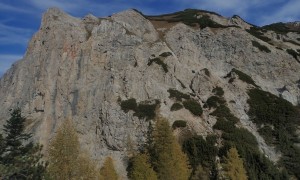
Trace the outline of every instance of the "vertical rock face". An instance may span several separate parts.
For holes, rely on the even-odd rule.
[[[79,134],[82,147],[88,151],[93,158],[101,161],[109,154],[118,162],[118,171],[125,175],[124,161],[127,145],[127,139],[131,139],[136,147],[142,146],[145,142],[149,124],[149,120],[135,116],[133,110],[126,113],[120,108],[120,102],[134,97],[138,103],[156,99],[160,101],[156,111],[161,116],[168,118],[171,123],[179,119],[185,119],[188,123],[188,127],[197,134],[206,135],[213,131],[212,127],[216,120],[213,116],[209,115],[210,111],[206,109],[201,117],[195,116],[185,109],[172,112],[170,108],[174,102],[169,96],[168,89],[175,89],[187,94],[193,94],[194,98],[202,105],[209,97],[213,95],[212,90],[218,86],[223,88],[225,92],[224,97],[229,104],[229,108],[241,121],[240,126],[247,128],[257,137],[262,151],[275,161],[279,158],[272,147],[267,146],[257,132],[254,124],[248,119],[247,89],[253,86],[237,80],[229,84],[226,75],[234,68],[238,69],[252,77],[256,84],[264,90],[283,97],[294,104],[299,103],[300,90],[299,92],[300,63],[292,56],[279,48],[300,50],[298,33],[289,33],[281,38],[298,42],[293,44],[280,40],[270,32],[264,33],[275,45],[256,38],[244,30],[252,27],[237,17],[229,19],[225,22],[226,18],[222,18],[223,23],[242,27],[213,28],[207,27],[203,29],[192,28],[180,22],[163,25],[149,20],[138,12],[130,9],[107,18],[99,18],[89,15],[81,19],[74,18],[55,8],[51,8],[44,14],[40,30],[35,34],[30,42],[24,58],[16,63],[12,67],[0,80],[0,117],[2,126],[9,115],[9,110],[19,106],[28,120],[27,125],[27,130],[34,133],[34,139],[45,145],[45,149],[62,121],[68,118],[73,120]],[[252,41],[256,41],[270,49],[269,53],[260,50],[252,45]]]

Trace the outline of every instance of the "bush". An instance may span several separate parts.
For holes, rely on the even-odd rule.
[[[298,54],[295,50],[291,49],[287,49],[286,52],[290,54],[292,56],[297,60],[299,59],[296,57],[300,56],[300,54]]]
[[[261,31],[262,30],[256,27],[252,27],[248,30],[246,30],[246,31],[255,37],[264,41],[267,42],[271,41],[271,39],[265,36],[264,35]]]
[[[172,127],[173,129],[186,127],[186,123],[187,125],[186,121],[182,120],[177,120],[173,123]]]
[[[172,55],[172,53],[170,52],[165,52],[159,55],[161,57],[167,57]]]
[[[216,96],[212,96],[208,98],[206,102],[206,105],[210,108],[216,108],[220,105],[225,103],[225,100],[223,98]]]
[[[233,72],[238,75],[238,76],[240,80],[245,82],[246,83],[251,84],[256,87],[258,87],[255,83],[253,79],[248,75],[234,68],[233,68],[231,72]]]
[[[289,32],[293,32],[295,31],[291,30],[287,27],[286,26],[284,23],[280,22],[281,23],[276,23],[268,25],[261,27],[264,29],[271,30],[277,33],[282,34],[287,34]]]
[[[196,101],[192,99],[188,100],[187,100],[183,102],[183,104],[185,108],[186,109],[188,110],[193,114],[197,116],[201,116],[203,112],[201,105]]]
[[[174,98],[178,101],[182,101],[182,99],[190,99],[190,96],[179,91],[175,89],[169,89],[168,91],[170,95],[169,98]]]
[[[170,111],[171,109],[171,111],[175,111],[179,110],[183,108],[183,107],[184,106],[179,103],[174,103],[171,107]]]
[[[219,107],[216,107],[218,108],[209,115],[212,115],[218,117],[218,119],[222,119],[233,122],[234,124],[238,122],[239,120],[238,118],[233,115],[228,107],[224,104],[220,105]]]
[[[137,116],[139,118],[146,118],[148,120],[153,119],[155,116],[156,115],[155,112],[157,106],[160,102],[157,100],[154,102],[156,103],[150,104],[148,102],[140,103],[139,104],[137,107],[136,112],[135,110],[134,116]]]
[[[206,68],[203,69],[206,76],[210,77],[210,73],[208,69]]]
[[[299,110],[286,100],[278,97],[268,92],[263,91],[259,89],[252,89],[248,91],[249,98],[250,97],[247,101],[250,107],[248,113],[251,120],[260,126],[262,125],[266,125],[274,127],[274,130],[266,127],[259,130],[259,131],[268,143],[274,142],[277,148],[280,149],[283,155],[282,158],[282,163],[287,169],[290,174],[294,174],[298,178],[300,178],[300,159],[298,156],[300,153],[300,149],[296,147],[294,143],[298,142],[299,139],[296,133],[296,127],[300,125],[300,121],[299,120],[300,114]],[[286,157],[288,159],[293,159],[293,161],[285,161]]]
[[[269,48],[263,45],[262,45],[256,41],[252,41],[252,45],[255,47],[256,47],[261,51],[268,53],[272,52],[271,51]]]
[[[132,98],[127,100],[121,101],[121,109],[125,112],[127,113],[130,109],[131,110],[135,111],[137,108],[137,106],[136,99]]]
[[[168,67],[167,64],[166,64],[159,58],[155,58],[153,59],[149,59],[149,61],[147,65],[149,66],[154,62],[162,67],[165,73],[169,72],[168,71]]]
[[[217,87],[212,90],[212,92],[216,95],[220,97],[224,95],[224,92],[222,88],[217,86]]]
[[[157,100],[155,100],[155,103],[151,102],[142,102],[138,104],[137,105],[136,99],[132,98],[127,100],[121,101],[121,109],[125,112],[127,113],[129,110],[133,110],[134,112],[134,114],[133,115],[138,117],[139,118],[146,118],[147,120],[152,119],[155,117],[155,111],[157,106],[160,102]]]

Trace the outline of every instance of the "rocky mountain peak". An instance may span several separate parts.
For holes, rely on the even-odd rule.
[[[102,18],[88,15],[81,19],[73,17],[56,8],[51,8],[43,16],[41,27],[31,40],[24,58],[15,64],[0,80],[0,126],[9,116],[9,110],[19,106],[27,120],[27,131],[34,133],[34,140],[44,144],[45,150],[61,123],[68,118],[73,120],[80,138],[81,146],[89,152],[91,157],[101,163],[108,154],[116,160],[118,172],[126,176],[124,157],[127,149],[126,139],[131,138],[135,149],[142,147],[146,141],[149,125],[153,120],[153,114],[167,118],[171,124],[177,120],[186,120],[187,128],[174,130],[175,136],[180,137],[189,134],[206,136],[212,134],[220,135],[220,131],[213,128],[219,118],[213,114],[216,107],[208,107],[208,103],[216,97],[216,90],[223,91],[221,101],[231,115],[239,120],[233,127],[243,128],[252,133],[262,153],[275,162],[280,159],[282,153],[273,146],[267,143],[259,131],[264,125],[259,125],[252,121],[249,112],[249,91],[253,89],[265,92],[271,97],[280,97],[297,106],[300,100],[299,78],[300,74],[300,41],[298,32],[286,30],[280,33],[273,27],[258,27],[250,25],[238,16],[227,18],[211,12],[200,10],[188,10],[157,16],[147,16],[131,9]],[[203,109],[203,113],[196,114],[191,106]],[[136,103],[136,108],[128,107],[128,101]],[[174,111],[174,104],[181,107]]]

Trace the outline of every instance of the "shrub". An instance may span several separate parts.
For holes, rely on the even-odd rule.
[[[186,127],[186,123],[187,125],[186,121],[182,120],[177,120],[173,123],[172,127],[173,129]]]
[[[295,50],[291,49],[287,49],[286,52],[290,54],[292,56],[297,60],[299,59],[296,57],[300,56],[300,54],[298,54]]]
[[[190,96],[179,91],[175,89],[169,89],[168,91],[170,95],[169,98],[174,98],[178,101],[182,101],[182,99],[190,99]]]
[[[121,101],[121,109],[125,112],[127,113],[130,109],[131,110],[135,111],[137,107],[136,99],[132,98],[127,100]]]
[[[139,118],[146,118],[147,120],[152,119],[156,116],[155,111],[157,106],[160,102],[157,100],[156,99],[155,103],[150,104],[149,102],[138,103],[140,104],[138,105],[136,110],[134,114],[134,116],[137,116]]]
[[[224,95],[224,90],[220,87],[217,86],[217,87],[212,90],[212,92],[216,95],[220,97]]]
[[[252,41],[252,45],[255,47],[256,47],[261,51],[268,53],[272,52],[271,51],[269,48],[263,45],[262,45],[256,41]]]
[[[149,59],[149,61],[147,65],[149,66],[154,62],[162,67],[165,73],[169,72],[168,71],[168,67],[167,64],[166,64],[159,58],[155,58],[153,59]]]
[[[210,73],[208,69],[206,68],[203,69],[206,76],[210,77]]]
[[[159,55],[161,57],[167,57],[172,55],[172,53],[170,52],[165,52]]]
[[[129,99],[124,101],[121,101],[121,109],[125,112],[127,113],[129,110],[133,110],[134,112],[134,114],[133,115],[138,117],[139,118],[146,118],[147,120],[152,119],[155,117],[155,111],[157,106],[160,102],[157,100],[156,99],[154,103],[152,102],[140,102],[138,105],[134,98]]]
[[[287,169],[290,174],[294,174],[298,178],[300,178],[300,159],[299,157],[300,153],[300,149],[293,144],[300,140],[296,134],[296,127],[300,125],[300,121],[299,120],[300,114],[299,110],[286,100],[278,97],[268,92],[263,91],[259,89],[252,89],[248,91],[249,98],[250,97],[247,101],[250,107],[248,113],[251,120],[260,126],[262,125],[266,125],[274,127],[274,130],[267,127],[259,129],[259,131],[267,142],[274,142],[278,149],[280,149],[283,155],[282,158],[282,163]]]
[[[225,100],[224,99],[217,96],[212,96],[208,98],[206,102],[206,105],[210,108],[216,108],[220,105],[225,103]]]
[[[281,23],[276,23],[268,25],[261,27],[264,29],[271,30],[277,33],[282,34],[287,34],[289,32],[293,32],[295,31],[291,30],[287,27],[286,26],[284,23],[280,22]]]
[[[271,41],[271,39],[265,36],[264,35],[258,27],[252,27],[248,30],[246,30],[246,31],[255,37],[264,41],[267,42]]]
[[[256,87],[258,87],[255,83],[253,79],[248,75],[234,68],[233,68],[231,72],[233,72],[238,75],[238,76],[240,80],[245,82],[249,84],[251,84]]]
[[[183,108],[183,107],[184,106],[179,103],[174,103],[171,107],[170,111],[171,109],[171,111],[175,111],[179,110]]]
[[[188,100],[187,100],[183,102],[183,104],[185,108],[186,109],[188,110],[193,114],[197,116],[201,116],[203,112],[201,105],[196,101],[192,99]]]
[[[238,118],[233,115],[228,107],[224,104],[221,105],[214,111],[209,115],[212,115],[218,117],[218,119],[222,119],[233,122],[234,124],[238,122],[239,120]]]

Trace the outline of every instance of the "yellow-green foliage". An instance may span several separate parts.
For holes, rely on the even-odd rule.
[[[208,180],[210,179],[210,175],[209,170],[210,169],[204,168],[200,165],[198,166],[197,167],[193,173],[190,178],[190,180]]]
[[[51,179],[59,180],[72,179],[87,179],[96,178],[96,174],[95,165],[85,156],[80,154],[80,147],[77,134],[71,120],[65,120],[61,126],[58,130],[56,135],[50,144],[49,151],[49,161],[48,172]]]
[[[130,173],[129,171],[129,176],[131,180],[157,180],[157,176],[155,172],[152,168],[150,163],[149,162],[149,158],[148,154],[139,154],[132,158],[132,163]]]
[[[111,157],[107,157],[100,171],[101,178],[105,180],[116,180],[118,179],[118,175],[117,174],[114,167],[112,158]]]
[[[188,180],[190,173],[187,156],[181,151],[180,145],[176,142],[175,138],[172,134],[172,132],[168,122],[166,119],[156,119],[156,126],[154,129],[152,136],[153,142],[152,152],[153,163],[159,179],[168,180]]]
[[[223,165],[225,173],[223,174],[227,177],[232,180],[246,180],[248,179],[246,173],[246,171],[243,164],[243,161],[239,156],[238,152],[236,148],[230,148],[225,159],[225,163]]]

